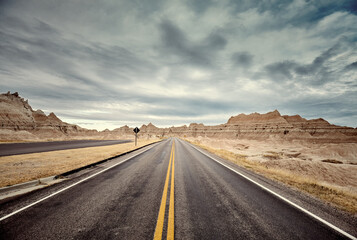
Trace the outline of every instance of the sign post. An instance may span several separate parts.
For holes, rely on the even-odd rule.
[[[135,146],[137,146],[137,133],[141,130],[137,127],[136,126],[133,130],[135,134]]]

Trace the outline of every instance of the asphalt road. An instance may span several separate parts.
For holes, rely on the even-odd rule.
[[[5,156],[23,154],[31,153],[46,152],[50,151],[70,149],[81,148],[100,146],[104,146],[124,143],[131,142],[130,140],[74,140],[72,141],[64,141],[42,142],[20,143],[10,143],[0,144],[0,156]]]
[[[0,204],[0,239],[154,239],[169,238],[182,239],[332,239],[349,239],[331,228],[225,167],[200,152],[187,143],[177,139],[170,139],[141,150],[143,152],[127,160],[130,156],[118,158],[116,165],[105,171],[107,166],[100,166],[92,171],[97,175],[88,179],[92,173],[88,172],[81,177],[77,177],[80,183],[74,178],[61,184],[76,184],[57,194],[55,192],[67,186],[56,185]],[[5,215],[51,194],[55,195],[4,219]],[[268,180],[242,170],[243,173],[255,178],[263,184],[269,184]],[[353,231],[355,225],[351,222],[341,224]],[[325,209],[321,214],[327,214]]]

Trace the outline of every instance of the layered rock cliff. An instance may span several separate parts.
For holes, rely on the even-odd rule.
[[[276,139],[280,139],[292,141],[297,140],[323,142],[357,142],[357,129],[348,127],[344,127],[333,125],[321,118],[317,119],[308,120],[298,115],[290,116],[281,114],[277,110],[265,114],[253,113],[248,115],[244,114],[233,116],[224,124],[213,126],[206,126],[203,124],[192,123],[188,126],[186,125],[178,127],[162,128],[157,127],[151,123],[140,127],[139,137],[143,138],[164,137],[205,137],[223,139],[252,139],[257,140]],[[133,138],[133,128],[125,126],[112,130],[105,130],[101,132],[85,129],[75,125],[66,123],[62,121],[53,113],[47,115],[41,110],[34,111],[28,103],[16,93],[12,93],[0,94],[0,140],[15,139],[21,140],[28,139],[79,139],[89,138],[104,139]]]
[[[259,140],[272,139],[295,140],[322,142],[357,142],[357,129],[348,127],[344,127],[333,125],[321,118],[309,120],[305,119],[298,115],[292,116],[282,115],[277,110],[265,114],[253,113],[248,115],[244,114],[240,114],[236,116],[232,116],[227,123],[214,126],[206,126],[202,124],[193,123],[187,126],[164,128],[158,128],[150,124],[148,126],[144,125],[140,128],[142,136],[157,136],[164,137],[168,136],[189,137],[204,137],[224,139],[250,139]]]
[[[88,130],[73,124],[69,124],[60,120],[54,113],[50,113],[48,116],[41,110],[34,111],[27,101],[21,98],[17,92],[11,94],[9,91],[8,93],[0,95],[0,128],[2,131],[1,139],[7,139],[13,135],[15,139],[21,139],[21,135],[24,135],[27,140],[32,134],[32,138],[54,138],[69,137],[79,135],[85,135],[98,133],[96,130]],[[9,137],[5,137],[5,135],[10,135]]]

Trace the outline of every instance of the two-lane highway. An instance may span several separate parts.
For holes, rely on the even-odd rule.
[[[0,239],[165,239],[322,239],[349,239],[348,235],[329,226],[297,208],[217,162],[201,152],[188,143],[178,139],[169,139],[152,146],[146,151],[122,163],[46,199],[9,217],[3,216],[0,225]],[[22,199],[16,199],[14,204],[20,204]]]

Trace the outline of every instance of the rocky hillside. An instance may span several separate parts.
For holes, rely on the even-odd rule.
[[[244,114],[233,116],[224,124],[213,126],[206,126],[202,124],[192,123],[188,126],[184,125],[179,127],[159,128],[150,123],[140,127],[139,137],[144,138],[168,137],[172,136],[181,137],[206,137],[220,139],[254,139],[252,140],[280,139],[292,141],[300,140],[304,141],[327,142],[357,142],[357,129],[333,125],[322,119],[316,119],[308,120],[298,115],[292,116],[282,115],[276,110],[265,114],[253,113],[248,115]],[[34,111],[26,100],[22,98],[16,93],[12,93],[0,94],[0,140],[41,140],[54,139],[58,140],[65,139],[113,139],[124,138],[129,139],[133,138],[133,128],[125,126],[112,130],[105,130],[101,132],[85,129],[75,125],[66,123],[62,121],[53,113],[47,115],[41,110]]]
[[[277,110],[265,114],[253,113],[248,115],[244,114],[240,114],[229,119],[227,123],[215,126],[206,126],[202,124],[192,123],[188,126],[165,128],[158,128],[150,123],[148,126],[144,125],[141,128],[141,135],[152,136],[165,136],[194,137],[203,137],[227,139],[246,139],[261,140],[270,139],[297,140],[321,142],[357,142],[357,129],[348,127],[344,127],[333,125],[321,118],[317,119],[307,120],[298,115],[292,116],[282,115]]]
[[[0,95],[0,114],[1,128],[11,130],[57,130],[67,134],[70,131],[78,131],[79,127],[75,125],[70,124],[63,122],[53,113],[50,113],[47,117],[44,112],[40,110],[34,111],[28,103],[29,102],[20,97],[17,92],[12,94],[8,93]]]
[[[41,110],[34,111],[27,101],[20,97],[18,93],[16,92],[12,94],[9,91],[8,93],[0,95],[0,138],[3,140],[9,139],[13,140],[32,139],[51,139],[71,137],[77,136],[92,135],[98,133],[96,130],[88,130],[72,124],[69,124],[60,120],[54,113],[50,113],[48,116]]]

